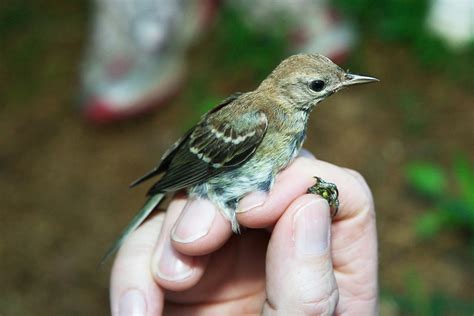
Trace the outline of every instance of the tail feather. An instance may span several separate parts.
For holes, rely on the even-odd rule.
[[[157,168],[152,170],[143,176],[137,179],[130,184],[129,187],[130,188],[136,187],[138,185],[150,179],[151,178],[156,176],[162,172],[163,171]]]
[[[154,209],[154,208],[160,204],[165,195],[164,193],[159,193],[150,197],[145,204],[140,210],[133,218],[126,228],[122,232],[119,236],[117,240],[112,244],[100,261],[100,265],[103,265],[108,258],[112,255],[121,247],[123,243],[127,238],[134,230],[140,226],[140,225],[148,216]]]

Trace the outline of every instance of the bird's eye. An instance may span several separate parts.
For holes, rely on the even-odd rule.
[[[321,80],[315,80],[309,83],[311,84],[309,85],[310,89],[316,92],[319,92],[323,90],[325,85],[325,82]]]

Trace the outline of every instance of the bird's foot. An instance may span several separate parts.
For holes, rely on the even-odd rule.
[[[332,218],[337,214],[339,206],[339,202],[338,197],[339,193],[336,185],[332,183],[327,182],[320,178],[315,176],[316,182],[314,185],[308,188],[307,193],[316,194],[327,200],[330,207],[331,213]]]

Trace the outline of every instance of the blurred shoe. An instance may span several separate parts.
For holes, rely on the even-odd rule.
[[[81,110],[86,118],[92,122],[103,123],[124,119],[146,112],[161,105],[169,98],[178,92],[184,77],[184,58],[186,50],[194,38],[209,21],[215,4],[213,0],[190,1],[180,0],[96,0],[96,10],[92,33],[82,70],[82,99]]]
[[[270,30],[284,26],[288,32],[290,48],[293,52],[318,53],[325,55],[339,63],[343,61],[356,41],[356,33],[352,24],[333,9],[326,0],[263,0],[259,1],[245,0],[238,0],[232,4],[245,12],[247,21],[257,28]]]

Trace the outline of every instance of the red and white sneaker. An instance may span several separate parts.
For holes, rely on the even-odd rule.
[[[163,104],[178,91],[184,78],[185,51],[196,36],[208,23],[214,10],[215,0],[190,1],[160,0],[96,0],[96,12],[92,34],[81,73],[82,85],[82,98],[81,111],[88,120],[97,123],[103,123],[120,120],[146,112]]]

